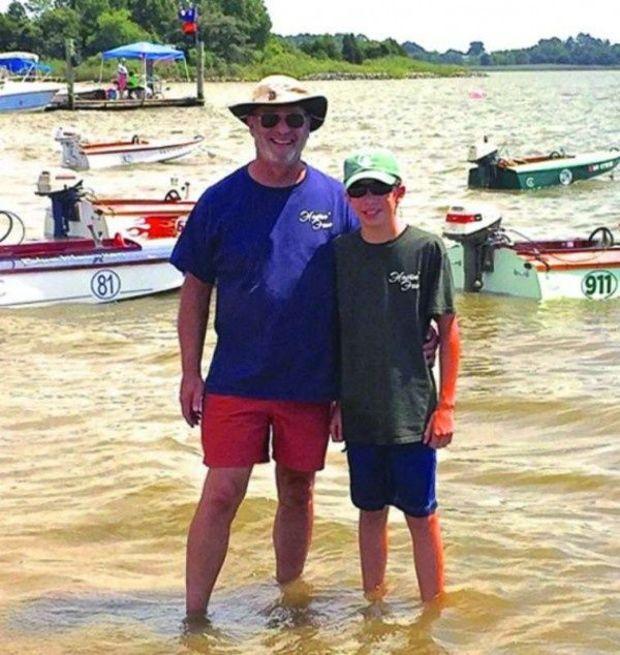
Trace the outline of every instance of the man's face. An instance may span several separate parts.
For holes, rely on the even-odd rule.
[[[285,165],[292,165],[299,161],[310,131],[310,124],[309,117],[303,108],[298,105],[286,105],[282,106],[263,106],[256,108],[246,120],[256,144],[257,158],[274,164]]]
[[[366,179],[358,181],[348,190],[347,195],[348,200],[363,226],[369,228],[379,228],[391,225],[396,215],[397,207],[405,193],[405,187],[399,184],[395,186],[387,185],[372,179]],[[359,197],[353,197],[351,193],[357,194],[363,192]]]

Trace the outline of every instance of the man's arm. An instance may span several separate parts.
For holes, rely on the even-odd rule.
[[[438,404],[427,425],[422,442],[434,448],[440,448],[446,446],[451,442],[454,430],[454,411],[456,395],[456,387],[460,357],[460,339],[457,319],[454,314],[439,315],[436,320],[439,332],[440,364],[440,391]]]
[[[192,427],[200,423],[204,383],[201,371],[201,363],[208,319],[209,306],[213,285],[204,282],[190,273],[187,273],[182,286],[178,316],[177,328],[181,353],[182,375],[179,398],[183,415],[187,423]]]

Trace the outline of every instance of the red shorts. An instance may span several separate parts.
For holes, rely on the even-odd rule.
[[[204,397],[201,427],[204,462],[208,467],[245,467],[269,461],[269,442],[272,435],[272,456],[277,463],[293,470],[310,472],[323,469],[329,436],[330,402],[305,402],[257,399],[208,393]]]

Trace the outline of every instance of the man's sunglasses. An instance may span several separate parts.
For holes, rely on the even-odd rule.
[[[302,127],[307,119],[304,114],[296,112],[297,113],[289,113],[283,116],[275,113],[264,113],[259,115],[259,120],[262,127],[268,129],[274,127],[283,119],[288,127],[297,129]]]
[[[373,180],[373,181],[355,183],[347,189],[347,194],[353,198],[361,198],[368,192],[374,196],[385,196],[395,189],[397,185],[392,185]]]

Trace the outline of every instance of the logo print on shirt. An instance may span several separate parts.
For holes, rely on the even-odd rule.
[[[312,230],[327,229],[333,226],[333,222],[331,220],[331,211],[324,212],[309,210],[302,210],[299,215],[300,222],[305,223],[310,223]]]
[[[418,290],[420,286],[420,274],[407,274],[404,272],[392,271],[388,277],[388,282],[391,284],[396,284],[400,285],[400,291]]]

